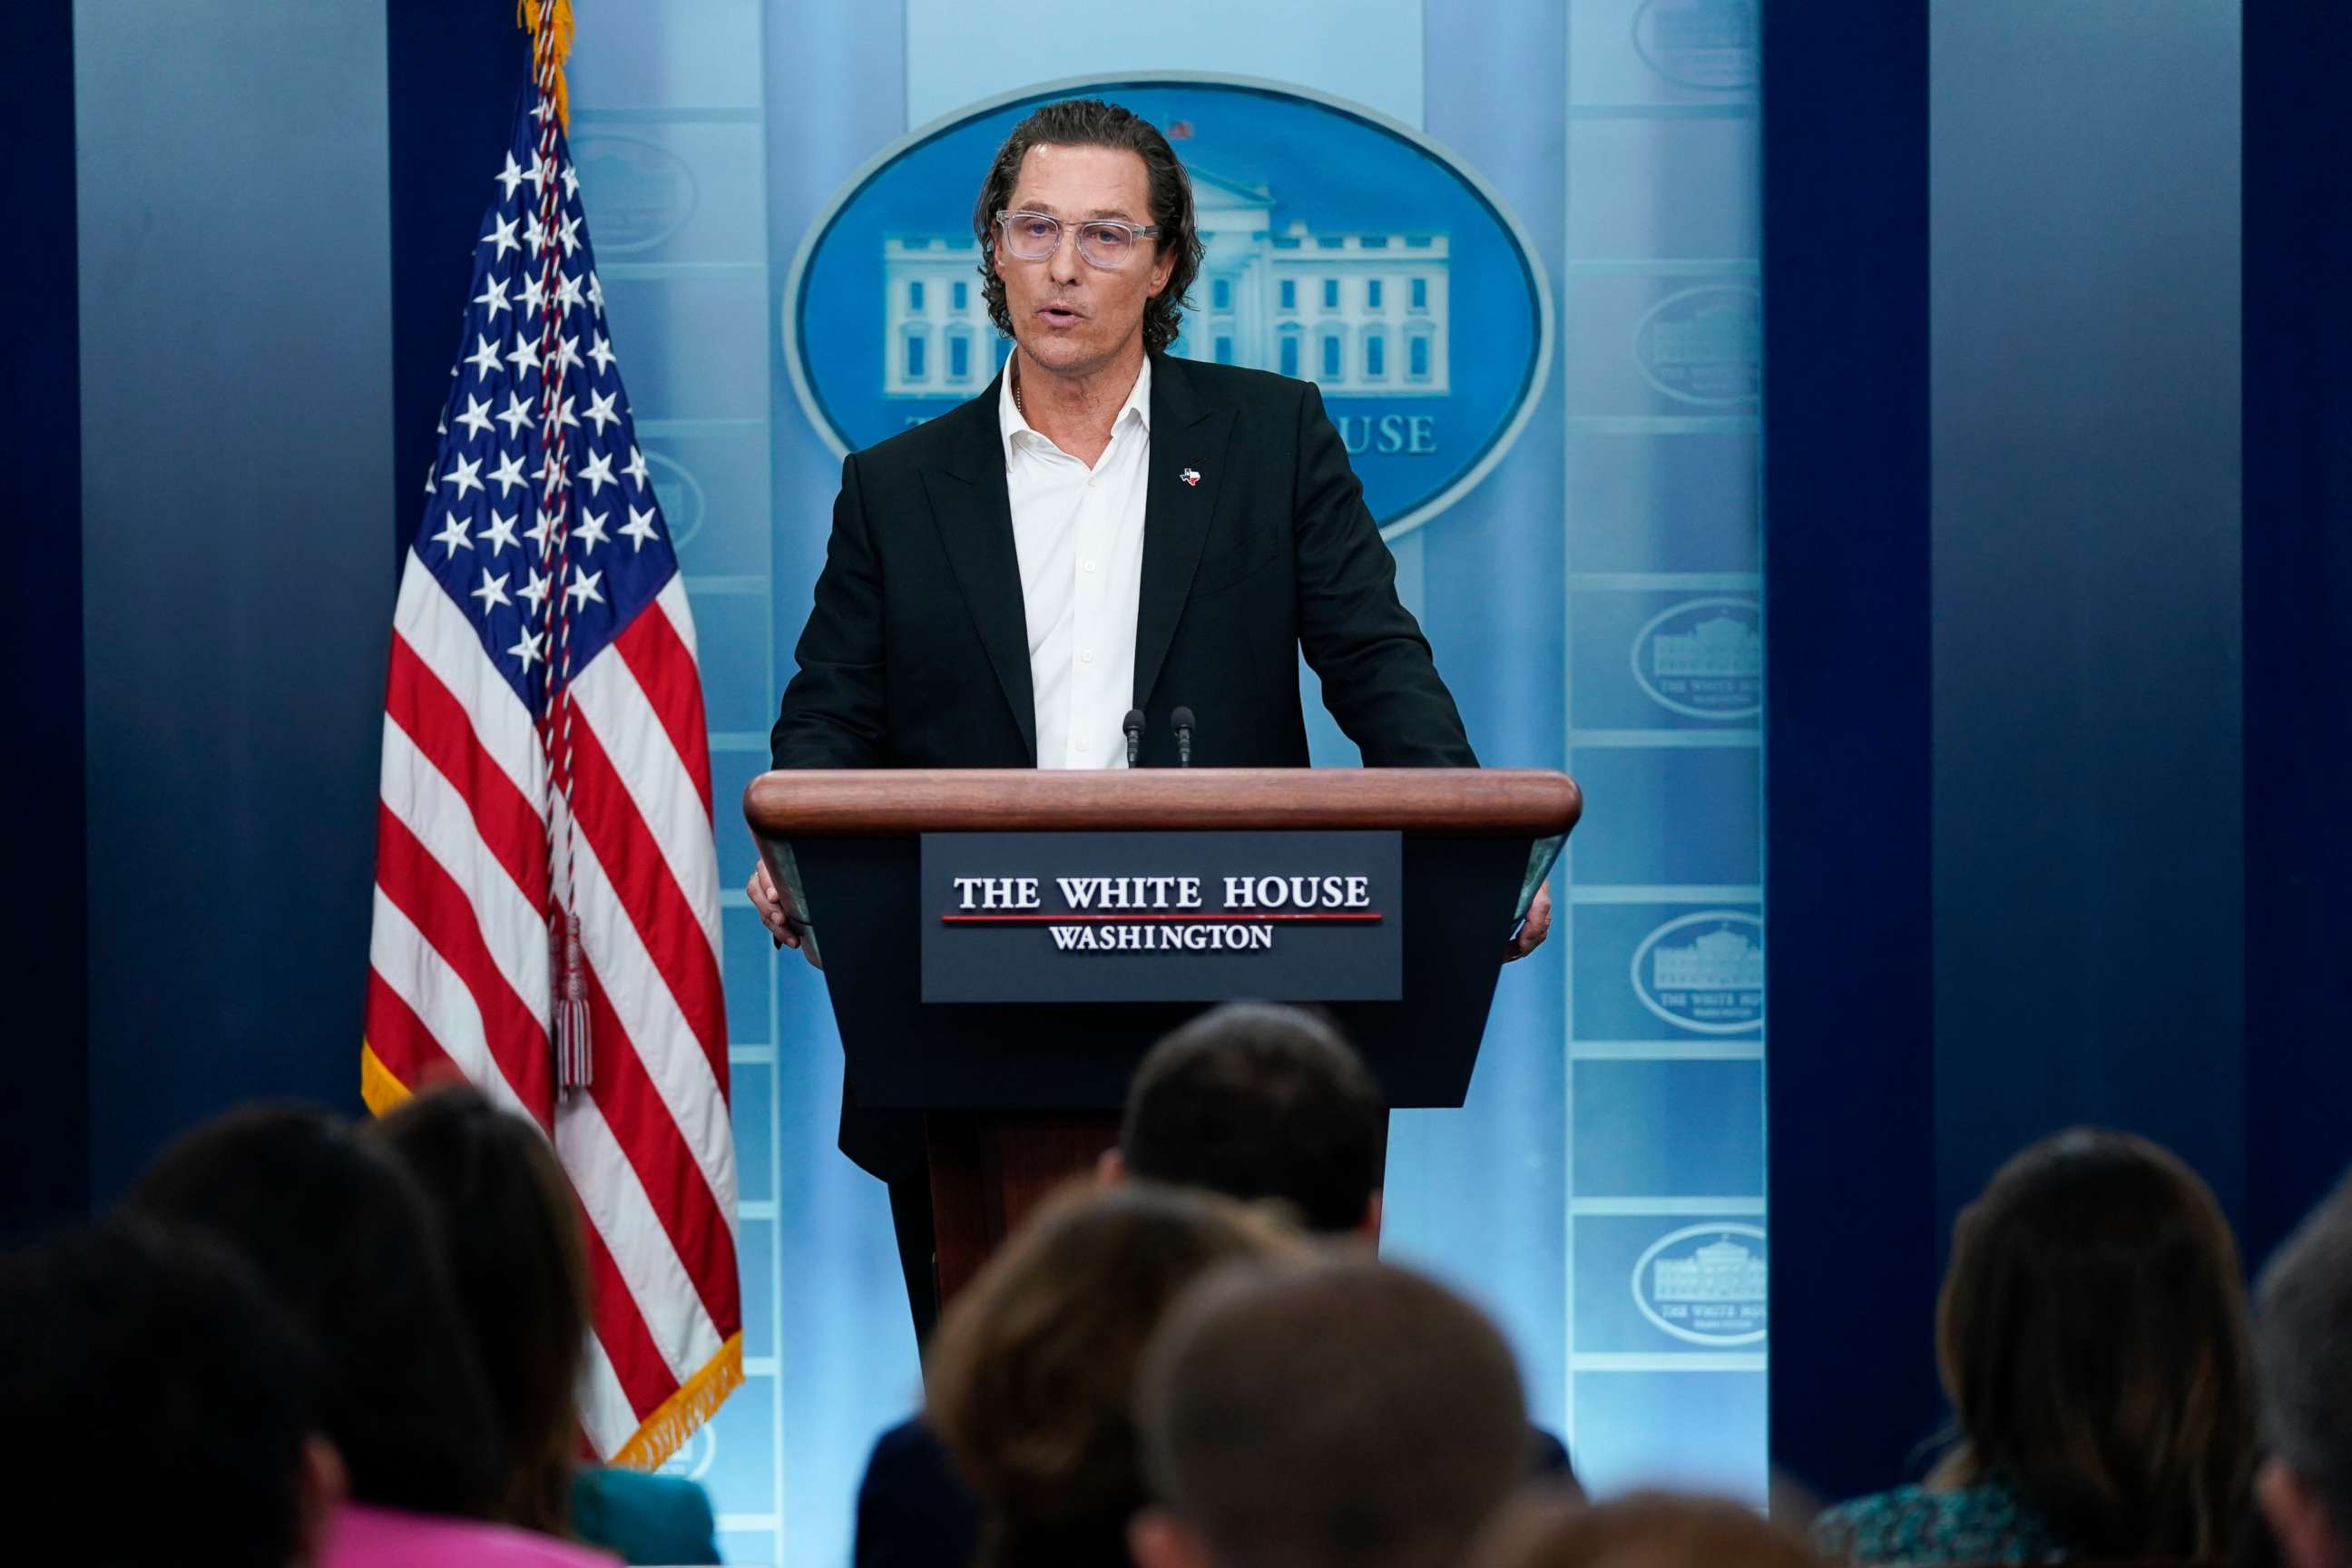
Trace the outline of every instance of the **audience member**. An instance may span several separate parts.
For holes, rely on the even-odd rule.
[[[2220,1557],[2230,1546],[2251,1471],[2254,1411],[2250,1338],[2234,1243],[2211,1193],[2179,1159],[2144,1138],[2078,1128],[2040,1141],[2007,1162],[1959,1217],[1938,1309],[1937,1359],[1953,1414],[1952,1445],[1926,1482],[1831,1508],[1815,1522],[1815,1542],[1833,1555],[1864,1563],[2029,1563],[2062,1558]]]
[[[978,1560],[982,1568],[1125,1564],[1127,1525],[1146,1495],[1138,1463],[1133,1409],[1136,1366],[1163,1312],[1185,1287],[1221,1261],[1287,1256],[1298,1245],[1280,1226],[1227,1199],[1137,1182],[1097,1191],[1072,1190],[1048,1204],[1007,1242],[946,1311],[929,1353],[928,1419],[982,1504]],[[924,1559],[935,1563],[961,1563],[961,1542],[941,1542]]]
[[[1604,1503],[1586,1505],[1570,1495],[1533,1491],[1504,1506],[1467,1560],[1467,1568],[1819,1568],[1819,1561],[1801,1538],[1772,1524],[1752,1509],[1731,1501],[1643,1492]]]
[[[1179,1303],[1146,1356],[1138,1394],[1147,1470],[1160,1501],[1135,1520],[1129,1541],[1137,1568],[1450,1568],[1521,1477],[1528,1426],[1517,1369],[1502,1336],[1475,1308],[1433,1280],[1368,1258],[1333,1258],[1300,1268],[1223,1270]]]
[[[1329,1024],[1307,1010],[1272,1004],[1229,1004],[1204,1013],[1156,1045],[1139,1065],[1130,1089],[1118,1146],[1105,1155],[1101,1174],[1112,1183],[1130,1175],[1248,1200],[1278,1202],[1312,1234],[1376,1243],[1381,1227],[1387,1111],[1380,1089],[1356,1053]],[[919,1416],[885,1431],[875,1447],[859,1489],[854,1553],[855,1568],[929,1568],[944,1542],[977,1540],[978,1503],[960,1485],[937,1437]],[[1528,1474],[1572,1486],[1569,1457],[1556,1436],[1528,1427]]]
[[[530,1532],[494,1524],[505,1489],[498,1428],[481,1384],[476,1356],[453,1303],[432,1213],[415,1184],[394,1157],[322,1110],[267,1104],[232,1112],[191,1132],[163,1152],[133,1189],[128,1206],[159,1225],[207,1234],[243,1256],[315,1349],[309,1388],[315,1425],[338,1448],[348,1469],[351,1501],[333,1518],[320,1561],[330,1568],[380,1568],[426,1562],[482,1568],[580,1568],[609,1559]]]
[[[1280,1201],[1310,1233],[1378,1243],[1381,1230],[1388,1110],[1373,1077],[1339,1031],[1311,1011],[1278,1005],[1237,1002],[1212,1009],[1160,1041],[1140,1063],[1131,1087],[1118,1147],[1105,1159],[1107,1176],[1134,1175],[1246,1199]],[[1573,1487],[1570,1457],[1558,1437],[1531,1425],[1525,1469],[1529,1478]]]
[[[2346,1179],[2302,1224],[2264,1268],[2257,1287],[2255,1336],[2272,1452],[2260,1472],[2255,1490],[2279,1561],[2288,1568],[2352,1568],[2352,1178]]]
[[[16,1436],[7,1535],[12,1561],[135,1567],[171,1562],[215,1563],[226,1568],[278,1568],[312,1562],[343,1485],[341,1459],[310,1427],[304,1352],[298,1334],[243,1265],[221,1250],[118,1221],[0,1261],[0,1425]]]
[[[1210,1010],[1165,1037],[1143,1058],[1132,1080],[1118,1147],[1107,1159],[1107,1172],[1204,1189],[1247,1200],[1276,1199],[1289,1205],[1304,1228],[1319,1234],[1379,1238],[1388,1113],[1380,1089],[1356,1053],[1331,1026],[1305,1009],[1267,1004],[1231,1004]]]
[[[551,1146],[535,1123],[494,1106],[478,1089],[459,1083],[429,1089],[388,1113],[372,1128],[415,1175],[436,1210],[457,1306],[479,1360],[507,1452],[499,1516],[507,1522],[551,1535],[571,1535],[619,1553],[630,1563],[716,1563],[719,1560],[712,1511],[703,1489],[689,1480],[578,1464],[581,1427],[576,1394],[590,1334],[588,1274],[575,1199]]]

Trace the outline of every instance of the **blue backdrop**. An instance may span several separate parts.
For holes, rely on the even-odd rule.
[[[1474,491],[1396,542],[1405,581],[1486,755],[1573,767],[1593,795],[1552,947],[1506,981],[1469,1110],[1400,1122],[1392,1249],[1461,1279],[1507,1321],[1538,1404],[1604,1487],[1646,1474],[1759,1485],[1762,1346],[1681,1340],[1703,1304],[1726,1340],[1752,1332],[1761,1040],[1740,986],[1661,984],[1750,973],[1743,919],[1759,913],[1748,608],[1770,574],[1772,1076],[1774,1455],[1830,1491],[1885,1485],[1936,1420],[1925,1316],[1948,1209],[2015,1141],[2076,1116],[2135,1123],[2180,1143],[2217,1182],[2257,1257],[2342,1163],[2344,978],[2329,910],[2347,865],[2342,728],[2315,721],[2347,658],[2345,219],[2340,19],[2291,1],[1771,7],[1766,41],[1770,558],[1759,557],[1750,310],[1757,243],[1755,8],[1725,2],[1208,6],[1178,30],[1120,24],[1042,47],[1007,6],[709,4],[583,11],[579,128],[610,160],[585,172],[622,346],[694,578],[721,757],[748,777],[816,563],[836,464],[793,386],[780,316],[803,239],[866,163],[918,127],[1045,78],[1242,72],[1349,103],[1445,146],[1534,241],[1556,333],[1531,421]],[[462,254],[519,64],[509,12],[472,0],[352,9],[38,0],[10,14],[26,79],[5,106],[26,245],[8,248],[11,427],[26,440],[5,701],[68,787],[12,769],[10,982],[26,1059],[3,1111],[12,1226],[108,1199],[173,1131],[241,1097],[352,1095],[386,605],[463,290]],[[830,1149],[839,1059],[812,975],[775,966],[742,913],[730,921],[756,1379],[682,1461],[714,1484],[739,1560],[838,1561],[862,1444],[914,1391],[879,1194]],[[2243,236],[2229,160],[2243,121]],[[2242,466],[2242,574],[2228,553]]]
[[[1018,5],[918,1],[866,12],[730,1],[600,14],[579,36],[572,127],[615,338],[697,606],[721,800],[765,766],[765,731],[821,558],[839,451],[969,396],[994,369],[993,338],[948,355],[978,310],[959,242],[987,154],[1021,107],[973,110],[1054,82],[1155,83],[1108,89],[1171,131],[1221,224],[1183,351],[1278,367],[1286,329],[1301,329],[1300,363],[1361,439],[1370,497],[1483,758],[1573,770],[1592,803],[1562,877],[1554,941],[1505,977],[1467,1108],[1400,1115],[1390,1161],[1387,1251],[1459,1281],[1507,1325],[1540,1419],[1564,1431],[1594,1487],[1670,1479],[1761,1498],[1765,1473],[1757,122],[1754,7],[1721,0],[1430,7],[1409,2],[1195,6],[1179,30],[1139,7],[1041,37]],[[833,1151],[841,1057],[819,978],[771,951],[748,907],[725,916],[742,1184],[750,1383],[676,1464],[714,1488],[731,1555],[839,1561],[866,1446],[913,1405],[918,1384],[882,1190]],[[1377,450],[1381,416],[1429,418],[1428,453]],[[1356,760],[1327,721],[1316,735],[1319,763]],[[1444,506],[1423,505],[1486,459],[1492,469]],[[720,824],[728,863],[749,863],[732,819]]]

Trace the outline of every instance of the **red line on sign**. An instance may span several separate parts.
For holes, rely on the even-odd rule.
[[[1326,921],[1347,922],[1372,922],[1385,918],[1379,912],[1290,912],[1219,913],[1092,913],[1050,914],[1012,913],[946,914],[941,917],[944,923],[1046,923],[1171,922],[1212,922],[1234,924]]]

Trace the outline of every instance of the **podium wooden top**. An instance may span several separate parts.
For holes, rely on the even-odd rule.
[[[772,772],[752,780],[742,797],[745,818],[756,835],[772,839],[898,837],[929,832],[1391,829],[1426,836],[1548,837],[1570,832],[1581,814],[1579,786],[1561,772],[1528,769],[1154,769],[1143,770],[841,770]]]

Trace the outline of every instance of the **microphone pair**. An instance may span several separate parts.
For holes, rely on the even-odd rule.
[[[1171,713],[1171,723],[1177,742],[1180,766],[1190,766],[1194,717],[1189,707],[1179,706]],[[1130,768],[1137,766],[1147,715],[1139,709],[1131,709],[1125,717],[1122,725],[1127,742],[1127,762]]]

